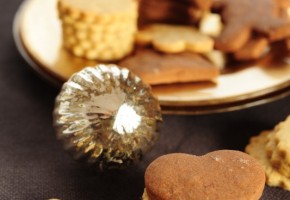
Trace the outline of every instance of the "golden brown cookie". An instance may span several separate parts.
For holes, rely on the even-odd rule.
[[[179,153],[165,155],[158,158],[151,163],[146,170],[145,175],[145,184],[148,197],[149,200],[170,200],[177,199],[181,200],[198,199],[231,200],[257,200],[261,197],[265,183],[265,174],[263,169],[258,162],[252,157],[242,152],[229,150],[221,150],[219,151],[212,152],[202,156],[197,156]]]
[[[290,177],[290,139],[289,141],[290,134],[289,130],[290,126],[290,117],[287,118],[287,119],[276,126],[272,138],[273,142],[274,141],[275,145],[272,146],[272,153],[270,159],[272,166],[277,169],[280,173],[287,177]]]
[[[263,131],[259,136],[253,137],[251,139],[249,144],[246,148],[245,151],[258,160],[263,167],[266,173],[267,179],[267,184],[270,186],[276,187],[280,187],[286,190],[290,190],[290,179],[278,172],[271,164],[270,160],[267,155],[266,150],[266,146],[268,139],[269,134],[273,134],[273,132],[271,131]]]
[[[103,61],[112,61],[121,59],[133,50],[135,33],[137,29],[137,2],[134,0],[110,0],[106,1],[98,0],[88,0],[84,3],[78,0],[58,0],[58,10],[62,25],[63,35],[63,43],[65,48],[76,56],[91,59]]]
[[[224,29],[221,34],[216,40],[216,48],[228,52],[234,52],[238,50],[244,46],[248,41],[251,37],[253,31],[255,31],[267,35],[271,41],[280,40],[289,36],[290,32],[290,26],[289,19],[280,16],[280,8],[278,4],[275,0],[256,0],[254,4],[252,0],[215,0],[214,2],[218,4],[222,9],[222,17],[225,23]],[[255,11],[249,12],[254,9],[255,7]]]
[[[215,80],[219,74],[219,69],[208,61],[199,55],[193,53],[187,52],[176,54],[165,54],[154,51],[150,49],[140,49],[136,54],[128,57],[118,64],[122,67],[126,67],[139,76],[148,84],[163,84],[181,82],[211,81]]]
[[[214,42],[210,37],[205,35],[201,33],[197,30],[192,27],[160,24],[155,24],[147,27],[139,31],[136,36],[136,43],[144,45],[153,44],[154,48],[162,52],[169,53],[178,53],[182,52],[187,51],[202,53],[210,52],[213,48]]]
[[[240,49],[233,53],[236,60],[252,60],[260,58],[265,54],[269,46],[269,42],[267,38],[262,36],[258,37],[256,37],[251,39]]]

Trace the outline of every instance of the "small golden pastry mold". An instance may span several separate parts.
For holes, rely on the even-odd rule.
[[[102,171],[108,169],[122,169],[132,165],[136,161],[140,160],[145,152],[152,147],[158,136],[157,128],[161,118],[161,110],[157,99],[152,96],[151,88],[147,85],[139,78],[126,69],[121,69],[114,65],[99,65],[95,67],[88,67],[73,75],[63,86],[56,100],[54,112],[54,125],[56,129],[58,139],[62,141],[66,150],[77,160],[86,161],[89,165],[93,165],[98,169]]]

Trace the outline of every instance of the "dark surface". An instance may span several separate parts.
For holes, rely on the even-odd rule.
[[[218,149],[232,149],[243,150],[251,135],[255,135],[266,129],[270,129],[280,121],[285,119],[290,110],[290,97],[265,105],[240,111],[218,114],[194,116],[164,116],[164,122],[161,128],[162,132],[161,138],[155,147],[138,166],[126,171],[99,174],[76,163],[63,151],[60,143],[56,141],[52,124],[52,114],[54,99],[59,91],[38,78],[18,53],[13,42],[12,31],[12,20],[21,0],[2,1],[0,6],[0,90],[0,199],[41,199],[58,198],[64,200],[88,200],[92,199],[101,200],[139,200],[144,189],[143,178],[145,167],[155,158],[166,153],[177,152],[185,152],[200,155]],[[290,199],[290,193],[277,188],[266,187],[263,197],[264,200],[285,200]]]

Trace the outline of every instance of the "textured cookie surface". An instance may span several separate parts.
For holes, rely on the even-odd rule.
[[[258,200],[262,193],[265,182],[265,175],[263,170],[259,163],[252,157],[242,152],[226,150],[216,151],[199,157],[186,154],[171,154],[160,157],[151,163],[147,169],[145,175],[145,184],[147,193],[150,200],[172,200],[177,199],[181,200],[198,199],[223,200],[230,200],[234,199],[239,200]]]
[[[59,3],[61,7],[73,10],[79,10],[82,12],[89,14],[89,13],[100,14],[113,14],[126,12],[130,12],[135,9],[136,3],[132,3],[135,1],[133,0],[86,0],[84,4],[84,0],[59,0]]]
[[[267,179],[267,183],[269,186],[280,187],[281,187],[286,190],[290,190],[290,179],[280,173],[272,166],[269,158],[266,152],[266,147],[268,140],[269,135],[274,134],[272,131],[263,131],[259,136],[253,137],[251,138],[250,143],[246,148],[246,152],[258,160],[263,167],[266,173]]]

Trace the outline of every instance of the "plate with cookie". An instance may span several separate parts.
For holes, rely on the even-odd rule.
[[[14,38],[20,53],[35,71],[52,83],[59,86],[73,74],[88,66],[94,66],[101,63],[112,63],[128,69],[140,77],[152,87],[154,95],[158,98],[164,113],[187,114],[197,114],[221,112],[241,109],[269,102],[290,95],[290,15],[289,11],[290,1],[264,0],[256,0],[253,8],[251,0],[184,0],[180,1],[168,0],[161,1],[151,0],[89,0],[85,2],[77,0],[25,0],[17,12],[14,22]]]

